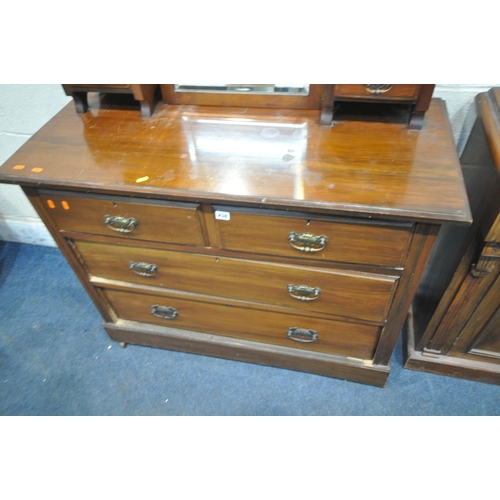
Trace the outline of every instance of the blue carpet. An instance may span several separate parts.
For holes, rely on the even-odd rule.
[[[380,415],[500,415],[500,386],[438,376],[403,369],[401,340],[397,345],[391,361],[392,370],[385,389],[309,374],[190,354],[129,345],[125,350],[109,339],[102,327],[102,319],[58,249],[0,241],[0,415],[249,415],[329,415],[333,416]]]

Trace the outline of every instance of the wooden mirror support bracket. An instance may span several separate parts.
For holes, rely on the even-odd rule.
[[[88,92],[118,93],[127,94],[133,94],[135,100],[139,101],[141,109],[141,115],[148,119],[153,114],[155,102],[154,99],[157,84],[62,84],[66,95],[73,97],[76,109],[78,113],[83,113],[87,112],[89,107],[87,97]]]

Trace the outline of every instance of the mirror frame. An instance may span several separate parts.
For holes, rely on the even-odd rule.
[[[162,84],[161,86],[163,101],[168,104],[202,105],[221,106],[250,107],[296,109],[321,109],[324,96],[325,88],[329,85],[317,84],[309,84],[309,95],[260,94],[204,92],[175,91],[175,84]]]

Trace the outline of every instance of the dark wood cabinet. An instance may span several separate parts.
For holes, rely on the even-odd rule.
[[[100,109],[97,99],[85,114],[76,114],[69,104],[0,168],[0,181],[21,185],[104,318],[104,329],[117,342],[139,344],[289,368],[381,386],[385,384],[390,370],[389,361],[437,234],[443,224],[469,225],[471,218],[462,175],[443,101],[433,100],[421,130],[409,133],[406,124],[357,121],[345,121],[333,127],[320,126],[320,109],[273,109],[162,104],[150,121],[130,110]]]
[[[473,225],[469,228],[446,227],[442,230],[416,296],[408,327],[406,368],[500,384],[500,110],[500,89],[493,89],[476,97],[478,117],[461,158],[463,171],[474,219]]]

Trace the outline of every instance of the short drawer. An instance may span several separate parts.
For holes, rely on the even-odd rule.
[[[400,100],[405,100],[412,101],[417,99],[420,87],[420,84],[339,84],[335,86],[334,94],[336,97],[372,99],[385,100],[383,99]]]
[[[163,296],[147,295],[111,290],[103,290],[116,314],[121,319],[165,326],[185,330],[197,331],[278,345],[366,359],[371,359],[380,334],[380,327],[285,314],[167,297]]]
[[[310,268],[173,251],[167,251],[83,241],[74,241],[75,245],[92,275],[98,277],[177,290],[280,306],[381,323],[385,320],[398,281],[398,277],[350,271],[315,269]]]
[[[229,214],[228,220],[215,220],[223,249],[300,258],[305,261],[323,260],[391,267],[401,267],[404,263],[413,229],[411,224],[381,223],[344,220],[317,220],[313,218],[276,215],[276,211],[268,211],[264,210],[252,212],[240,211],[224,207],[215,207],[219,211],[224,211]]]
[[[205,239],[199,205],[190,203],[172,203],[150,202],[146,200],[142,202],[132,202],[100,197],[80,197],[71,195],[49,194],[41,194],[41,198],[45,204],[48,212],[53,218],[60,230],[88,233],[111,236],[134,240],[134,239],[188,245],[205,246]]]
[[[105,92],[106,90],[123,89],[127,89],[131,88],[131,84],[68,84],[68,86],[75,90],[84,89],[82,90],[91,89],[99,89],[99,91]]]

